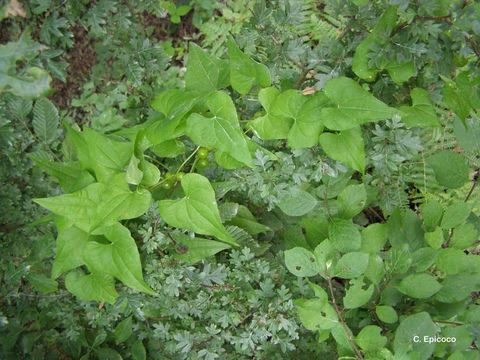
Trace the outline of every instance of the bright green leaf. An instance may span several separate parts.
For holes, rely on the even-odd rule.
[[[327,133],[320,134],[319,142],[322,148],[329,157],[342,163],[343,163],[353,169],[363,173],[366,165],[364,143],[360,127],[343,131],[337,134]]]
[[[91,273],[100,274],[107,274],[118,279],[128,286],[139,291],[149,294],[153,294],[153,292],[143,279],[140,258],[135,241],[131,236],[129,230],[119,223],[101,229],[105,237],[109,242],[106,243],[94,241],[89,241],[83,250],[83,259],[88,268]]]
[[[251,157],[247,142],[239,123],[235,107],[231,98],[225,92],[215,92],[207,99],[207,105],[214,117],[208,118],[196,113],[189,116],[187,120],[187,135],[198,145],[206,147],[212,147],[226,153],[238,161],[247,165],[251,164]]]
[[[187,229],[199,234],[215,236],[220,240],[232,245],[238,245],[222,224],[219,212],[215,198],[215,193],[208,179],[198,174],[186,174],[182,179],[181,184],[186,197],[175,200],[163,200],[158,202],[158,206],[160,214],[164,221],[171,226],[184,229]]]
[[[105,274],[92,274],[86,275],[79,271],[75,271],[67,274],[65,278],[65,285],[67,289],[82,301],[98,301],[113,304],[118,295],[115,289],[113,277]]]

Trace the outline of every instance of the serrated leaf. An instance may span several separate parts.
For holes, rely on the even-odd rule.
[[[251,156],[246,139],[240,127],[235,107],[231,98],[225,92],[215,92],[207,99],[207,106],[214,117],[206,117],[195,113],[189,116],[187,120],[187,135],[198,145],[206,147],[212,147],[226,153],[238,161],[247,165],[251,165]]]
[[[57,138],[57,132],[59,124],[59,117],[58,112],[54,104],[50,102],[47,98],[41,98],[36,101],[33,110],[33,122],[32,120],[33,128],[35,133],[42,142],[49,144]]]
[[[187,229],[199,234],[214,236],[228,244],[234,245],[238,245],[222,224],[213,188],[207,178],[198,174],[186,174],[182,179],[181,184],[186,197],[175,200],[163,200],[158,202],[158,206],[160,214],[164,221],[171,226],[184,229]]]
[[[338,134],[326,133],[321,134],[319,140],[320,145],[327,155],[333,159],[343,163],[351,168],[360,172],[364,173],[366,164],[364,144],[361,129],[358,127],[353,129],[342,131]]]

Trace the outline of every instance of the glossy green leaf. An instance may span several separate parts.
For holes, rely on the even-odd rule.
[[[329,157],[342,163],[357,171],[364,173],[366,164],[364,143],[360,127],[358,127],[348,130],[342,131],[337,134],[329,133],[324,133],[320,135],[319,142],[322,148]]]
[[[198,174],[186,174],[182,179],[181,184],[186,197],[175,200],[163,200],[158,202],[158,206],[160,214],[164,221],[171,226],[184,229],[187,229],[199,234],[214,236],[225,243],[233,245],[238,245],[222,224],[213,188],[207,178]]]
[[[128,164],[133,153],[133,143],[124,141],[115,140],[107,136],[94,131],[86,127],[82,132],[78,132],[68,126],[67,131],[67,137],[75,146],[77,157],[84,168],[94,172],[98,181],[103,182],[107,182],[116,174],[123,171]]]
[[[139,168],[140,160],[139,160],[134,156],[132,156],[126,170],[126,179],[127,183],[134,185],[136,185],[140,184],[143,178],[143,173]]]

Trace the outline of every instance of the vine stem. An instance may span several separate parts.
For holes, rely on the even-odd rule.
[[[357,359],[362,360],[363,360],[363,357],[360,351],[356,345],[350,334],[349,328],[347,326],[343,317],[343,314],[336,302],[332,283],[330,276],[327,279],[330,295],[332,299],[332,303],[336,312],[343,329],[346,337],[347,337],[348,341],[350,344],[355,353]]]
[[[200,148],[200,146],[197,146],[197,147],[186,159],[179,167],[176,172],[177,175],[183,168],[197,152]]]

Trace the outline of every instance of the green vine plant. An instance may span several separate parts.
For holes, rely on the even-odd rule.
[[[305,240],[285,250],[285,263],[290,272],[299,277],[310,277],[313,296],[295,300],[299,317],[306,329],[318,332],[318,342],[325,342],[331,335],[337,344],[339,356],[361,359],[393,359],[392,351],[405,358],[429,359],[435,349],[436,356],[459,353],[458,358],[472,359],[472,321],[478,321],[478,308],[470,294],[479,289],[480,260],[467,252],[478,240],[479,219],[472,211],[471,198],[478,180],[477,175],[466,201],[455,201],[447,206],[435,201],[425,202],[419,214],[412,210],[395,210],[386,222],[382,216],[367,226],[358,225],[358,217],[375,202],[375,188],[364,182],[369,166],[365,148],[367,124],[398,118],[410,128],[428,128],[441,126],[428,91],[416,87],[410,91],[411,104],[385,104],[352,78],[338,77],[328,80],[323,89],[306,95],[299,90],[273,86],[268,68],[243,53],[233,39],[228,39],[227,59],[215,57],[192,43],[189,49],[184,88],[161,91],[151,102],[154,112],[145,123],[107,135],[85,128],[66,126],[65,161],[59,162],[37,157],[36,164],[58,181],[65,194],[34,200],[50,211],[58,232],[52,276],[55,280],[65,274],[65,287],[81,300],[114,303],[117,297],[115,279],[134,290],[155,296],[155,291],[143,279],[140,255],[127,224],[155,206],[165,224],[185,233],[174,240],[183,246],[183,260],[194,262],[228,249],[243,246],[237,228],[253,227],[268,228],[258,222],[246,206],[242,206],[243,221],[237,221],[238,227],[227,226],[217,201],[223,197],[218,185],[210,182],[205,166],[211,152],[217,167],[228,171],[241,168],[253,168],[259,154],[273,160],[277,156],[268,150],[269,141],[277,140],[293,151],[314,148],[350,169],[342,179],[320,188],[298,187],[288,192],[279,205],[281,212],[303,229]],[[462,153],[446,150],[427,158],[427,162],[442,189],[458,189],[471,182],[470,165]],[[263,109],[254,119],[240,119],[235,103],[238,98],[257,101]],[[359,45],[354,61],[354,71],[362,78],[374,75],[360,59],[364,44],[376,41],[377,29]],[[405,82],[412,72],[409,63],[389,64],[385,68],[395,82]],[[194,143],[193,150],[174,171],[164,169],[161,159],[177,158]],[[463,340],[439,348],[432,342],[424,342],[422,337],[440,335]],[[388,11],[380,21],[379,28],[390,21]],[[411,342],[411,334],[418,334],[423,342]],[[462,100],[451,94],[450,103]]]

